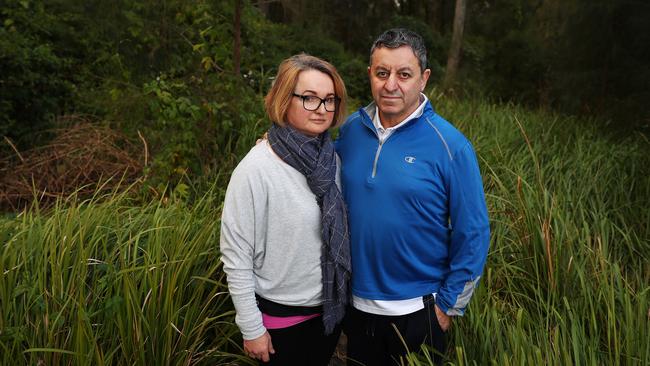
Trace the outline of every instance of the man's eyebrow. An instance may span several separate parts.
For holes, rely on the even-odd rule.
[[[396,69],[397,72],[408,71],[413,72],[413,68],[410,66],[403,66]],[[383,71],[386,70],[390,70],[390,67],[388,67],[383,65],[379,65],[374,69]]]
[[[407,71],[413,72],[413,68],[410,67],[412,66],[404,66],[402,67],[397,70],[398,72]]]

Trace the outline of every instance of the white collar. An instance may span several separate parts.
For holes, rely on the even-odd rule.
[[[424,108],[428,100],[427,96],[422,93],[419,94],[422,96],[422,101],[419,105],[417,109],[406,118],[395,126],[387,128],[384,128],[381,124],[379,117],[379,112],[378,108],[375,103],[375,112],[372,121],[375,129],[379,131],[383,130],[390,131],[395,130],[399,128],[411,120],[420,117],[423,113]]]

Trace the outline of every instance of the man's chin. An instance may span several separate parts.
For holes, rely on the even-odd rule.
[[[401,108],[401,106],[397,103],[389,103],[383,102],[378,105],[378,106],[380,110],[384,113],[388,114],[392,114],[399,113]]]

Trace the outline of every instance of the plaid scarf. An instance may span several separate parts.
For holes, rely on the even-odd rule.
[[[335,183],[336,169],[336,157],[332,141],[327,131],[315,137],[311,137],[304,135],[289,125],[283,127],[273,124],[268,133],[269,142],[273,150],[281,159],[304,175],[311,190],[314,194],[321,211],[323,249],[321,259],[321,263],[323,287],[323,322],[326,334],[331,334],[335,326],[342,320],[349,297],[349,283],[351,267],[347,210],[340,191]]]

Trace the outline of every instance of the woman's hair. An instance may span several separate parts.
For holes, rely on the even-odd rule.
[[[308,70],[317,70],[326,74],[332,79],[334,86],[334,93],[340,100],[335,111],[331,128],[337,126],[343,122],[346,109],[346,103],[347,95],[344,83],[334,66],[328,62],[313,56],[302,53],[290,57],[284,60],[280,65],[276,76],[272,86],[265,98],[264,104],[266,112],[270,120],[284,127],[286,122],[287,113],[293,96],[300,72]]]

